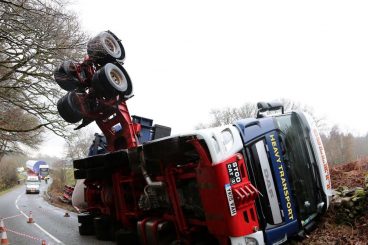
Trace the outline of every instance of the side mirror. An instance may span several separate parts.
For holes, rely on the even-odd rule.
[[[284,106],[279,102],[258,102],[257,105],[258,110],[257,114],[257,118],[259,118],[263,117],[262,112],[271,111],[279,110],[281,109],[283,115],[284,113]]]

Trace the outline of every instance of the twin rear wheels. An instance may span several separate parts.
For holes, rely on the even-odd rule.
[[[130,96],[132,92],[132,84],[129,76],[125,69],[119,64],[107,63],[95,73],[92,79],[92,86],[99,97],[112,98],[118,95],[125,97],[126,96]]]
[[[116,223],[112,222],[110,218],[106,216],[97,216],[95,217],[89,213],[82,213],[78,215],[78,222],[80,223],[79,230],[80,235],[95,235],[98,240],[110,241],[115,240],[117,245],[134,245],[139,244],[138,238],[136,233],[120,228]]]
[[[118,95],[128,98],[132,95],[132,84],[129,76],[127,72],[121,64],[125,57],[125,50],[120,40],[111,32],[107,31],[101,33],[89,41],[87,45],[87,53],[96,66],[100,67],[93,76],[91,84],[98,97],[112,98]]]
[[[67,91],[71,91],[76,89],[80,83],[76,75],[77,68],[73,61],[64,61],[54,72],[54,76],[55,80],[59,86],[63,89]]]
[[[107,63],[116,61],[121,62],[125,59],[125,51],[123,46],[120,40],[110,31],[105,31],[107,32],[102,32],[98,35],[89,41],[87,45],[87,52],[90,58],[97,64],[102,65]]]
[[[138,234],[142,235],[138,227],[138,231],[124,229],[110,218],[107,216],[95,216],[87,212],[78,214],[78,222],[80,223],[79,230],[80,235],[95,235],[98,240],[111,241],[115,241],[117,245],[137,245],[142,244]],[[162,245],[174,245],[189,244],[188,241],[177,240],[173,226],[168,225],[162,227],[160,232],[160,226],[146,230],[146,239],[151,240],[147,243],[151,244],[155,243]],[[190,244],[197,245],[219,245],[219,242],[212,236],[206,233],[195,236]],[[149,226],[144,229],[150,228],[150,224]]]
[[[77,99],[79,93],[92,92],[96,98],[110,99],[114,98],[127,99],[132,96],[133,89],[131,80],[127,72],[121,64],[125,57],[125,50],[120,40],[110,31],[106,31],[101,33],[89,41],[87,45],[87,51],[90,60],[93,64],[90,70],[98,69],[89,77],[85,65],[80,65],[71,61],[64,61],[54,72],[54,76],[55,80],[60,87],[69,92],[58,101],[57,106],[59,113],[66,122],[75,123],[81,120],[83,113]]]

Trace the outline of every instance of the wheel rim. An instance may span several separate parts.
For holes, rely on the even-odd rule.
[[[120,92],[122,92],[126,91],[128,87],[127,80],[123,72],[116,66],[112,64],[107,64],[106,67],[106,72],[109,80],[111,84],[114,88]]]
[[[110,77],[111,75],[112,80],[117,86],[121,87],[123,84],[124,80],[123,76],[119,72],[114,69],[113,68],[110,72]]]
[[[111,52],[115,53],[117,48],[114,42],[112,41],[108,38],[105,39],[105,44]]]
[[[116,39],[112,36],[110,34],[106,33],[102,38],[102,43],[106,50],[109,54],[116,58],[119,58],[121,54],[121,49],[119,44]]]

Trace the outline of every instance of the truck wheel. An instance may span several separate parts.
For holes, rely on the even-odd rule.
[[[79,230],[80,235],[93,235],[94,233],[93,219],[93,215],[87,212],[83,213],[78,214],[78,223],[80,223]]]
[[[113,33],[109,31],[102,32],[87,43],[87,52],[90,58],[95,62],[101,65],[111,62],[117,61],[122,62],[125,57],[125,51],[123,46],[121,42]]]
[[[94,234],[94,228],[92,223],[90,224],[81,224],[79,227],[79,234],[83,236],[92,235]]]
[[[110,63],[108,63],[97,71],[94,73],[92,80],[92,86],[96,92],[97,95],[103,97],[107,98],[111,98],[116,96],[120,94],[123,96],[132,94],[132,84],[129,76],[125,69],[121,65],[117,65]]]
[[[64,120],[70,123],[76,123],[82,119],[82,115],[78,109],[76,101],[76,96],[77,96],[75,92],[69,92],[57,101],[57,108],[60,115]]]
[[[84,160],[83,162],[84,158],[83,160],[79,159],[78,160],[74,160],[73,163],[73,167],[76,169],[83,169],[84,167]]]
[[[104,166],[104,156],[103,156],[95,155],[97,156],[90,157],[83,159],[74,160],[73,163],[73,167],[77,169],[85,169],[85,170],[93,168],[102,167]]]
[[[180,245],[183,243],[179,240],[175,240],[171,242],[170,245]]]
[[[78,214],[77,219],[78,217],[78,223],[85,224],[92,224],[94,216],[90,213],[88,212],[85,212]]]
[[[75,170],[74,171],[74,178],[77,179],[85,179],[87,177],[86,172],[87,171],[77,169]]]
[[[113,239],[111,232],[111,222],[109,218],[104,216],[99,216],[101,217],[96,217],[93,219],[93,223],[95,234],[97,239],[100,240],[108,241]]]
[[[132,231],[121,229],[115,233],[115,237],[116,243],[118,245],[134,245],[139,244],[139,240],[136,233]]]
[[[72,91],[76,89],[80,83],[76,76],[72,75],[74,74],[72,73],[76,71],[76,67],[75,64],[71,61],[64,61],[54,72],[54,76],[55,80],[59,86],[63,89],[67,91]]]
[[[103,167],[98,167],[100,168],[93,168],[86,170],[86,178],[89,179],[102,179],[107,177],[111,175],[111,170],[108,169]]]

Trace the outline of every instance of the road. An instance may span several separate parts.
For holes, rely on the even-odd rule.
[[[40,194],[25,194],[25,186],[22,185],[5,194],[0,197],[0,217],[4,217],[4,223],[7,230],[6,233],[10,244],[24,245],[40,245],[44,239],[47,245],[55,245],[59,244],[64,245],[111,245],[116,243],[96,240],[94,236],[79,236],[78,229],[77,215],[73,213],[69,213],[71,217],[64,217],[65,211],[49,204],[42,198],[47,185],[42,181]],[[27,223],[31,210],[34,223]]]

